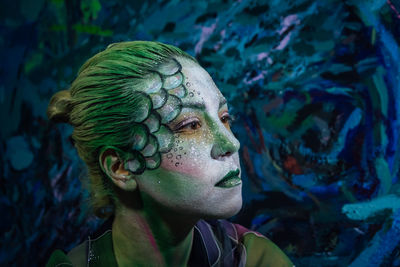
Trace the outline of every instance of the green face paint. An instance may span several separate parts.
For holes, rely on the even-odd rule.
[[[50,102],[48,109],[48,117],[57,122],[68,122],[75,128],[72,136],[79,155],[87,165],[91,187],[95,193],[91,194],[93,198],[92,202],[96,214],[101,215],[104,206],[109,205],[114,195],[110,187],[103,184],[110,182],[104,176],[99,163],[99,155],[103,148],[109,146],[119,149],[127,167],[135,174],[158,168],[162,159],[161,154],[172,149],[174,137],[167,124],[179,114],[181,99],[187,94],[183,82],[184,78],[181,72],[181,67],[173,58],[182,57],[197,61],[176,47],[155,42],[139,41],[111,44],[103,51],[90,58],[81,68],[76,79],[68,90],[61,91],[54,95]]]
[[[138,41],[114,44],[85,62],[69,91],[63,91],[54,96],[49,107],[49,117],[74,125],[73,138],[79,154],[88,167],[91,181],[94,210],[101,210],[111,202],[106,199],[114,196],[114,192],[104,185],[109,180],[104,180],[99,162],[99,153],[106,147],[113,147],[117,149],[126,169],[134,173],[141,193],[156,203],[171,211],[189,215],[193,218],[220,218],[232,216],[240,209],[242,203],[241,194],[241,184],[239,179],[229,187],[215,186],[230,172],[240,172],[238,152],[239,143],[230,130],[225,118],[228,113],[224,98],[206,71],[198,65],[193,58],[176,48],[158,43]]]
[[[151,107],[144,105],[144,107],[139,107],[140,110],[138,116],[143,123],[137,125],[131,130],[133,131],[132,150],[136,152],[136,156],[128,161],[126,165],[129,170],[135,174],[140,174],[146,169],[157,169],[161,163],[161,157],[160,153],[166,153],[170,151],[174,141],[174,137],[167,124],[176,118],[181,111],[182,107],[181,99],[186,95],[186,89],[183,84],[184,77],[181,71],[182,67],[177,60],[171,58],[165,61],[152,72],[146,75],[141,79],[134,80],[133,84],[125,86],[134,93],[142,93],[148,96],[151,101]],[[143,158],[145,162],[145,169],[141,163]]]
[[[145,171],[141,174],[135,176],[141,192],[157,203],[173,213],[184,214],[200,218],[217,218],[230,217],[240,209],[242,203],[241,192],[240,168],[238,155],[239,143],[230,130],[226,117],[229,116],[227,108],[226,101],[206,71],[193,61],[180,58],[176,58],[180,65],[183,78],[179,86],[183,86],[187,92],[184,97],[180,98],[181,112],[173,119],[163,125],[169,128],[173,134],[172,145],[161,154],[162,161],[158,169]],[[229,174],[235,174],[233,178]]]

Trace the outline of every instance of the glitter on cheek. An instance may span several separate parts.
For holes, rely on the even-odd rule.
[[[161,167],[168,170],[185,174],[192,176],[197,176],[198,174],[203,172],[204,167],[211,158],[209,153],[211,146],[210,138],[207,131],[200,131],[200,129],[198,133],[190,134],[175,135],[175,141],[173,149],[168,153],[164,155],[162,160]]]

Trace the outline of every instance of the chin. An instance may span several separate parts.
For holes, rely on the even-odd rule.
[[[237,194],[234,198],[230,199],[229,202],[224,203],[224,205],[219,205],[212,211],[203,218],[205,219],[226,219],[231,217],[235,215],[241,210],[242,206],[242,198],[241,194]]]
[[[241,210],[242,206],[242,199],[240,199],[240,203],[238,203],[234,206],[232,206],[230,210],[225,213],[224,216],[221,216],[220,219],[226,219],[231,217],[235,215]]]

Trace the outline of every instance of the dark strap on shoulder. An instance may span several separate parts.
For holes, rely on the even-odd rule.
[[[213,266],[219,259],[221,253],[216,240],[213,234],[211,227],[208,223],[203,220],[201,220],[196,224],[195,229],[197,228],[198,230],[198,234],[200,235],[202,243],[203,243],[205,248],[208,260],[209,266]]]
[[[196,257],[200,260],[205,257],[208,259],[208,264],[198,265],[189,265],[192,266],[244,266],[246,259],[244,252],[243,245],[238,242],[239,237],[236,228],[234,224],[225,220],[213,220],[207,221],[201,220],[196,224],[191,257],[192,260]]]

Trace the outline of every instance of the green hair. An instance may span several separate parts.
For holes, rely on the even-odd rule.
[[[176,47],[158,42],[142,41],[134,41],[111,44],[103,51],[95,55],[84,63],[69,90],[60,91],[51,98],[47,113],[48,117],[54,121],[70,123],[74,128],[72,136],[79,155],[87,166],[90,183],[91,203],[95,214],[100,217],[109,217],[108,206],[114,205],[115,197],[110,182],[101,169],[99,162],[100,151],[109,145],[127,153],[123,157],[127,159],[134,157],[144,166],[137,173],[143,172],[146,166],[151,169],[159,166],[161,158],[158,152],[146,158],[138,151],[153,140],[157,139],[159,144],[154,144],[162,153],[169,149],[162,150],[159,137],[170,129],[162,125],[151,131],[149,123],[160,124],[160,115],[154,109],[159,108],[168,104],[180,105],[179,98],[170,94],[165,94],[166,90],[158,88],[157,81],[165,82],[171,73],[180,74],[180,65],[174,58],[185,57],[197,62],[194,58]],[[168,62],[175,66],[179,65],[179,70],[169,73]],[[166,74],[158,71],[163,64],[167,64]],[[163,100],[160,107],[156,106],[155,98]],[[145,164],[148,159],[153,160],[153,165]],[[156,90],[147,90],[149,86]],[[180,97],[185,96],[185,91]],[[159,118],[158,122],[153,118]],[[180,112],[179,108],[174,108]]]

